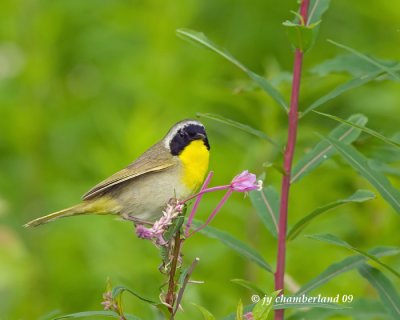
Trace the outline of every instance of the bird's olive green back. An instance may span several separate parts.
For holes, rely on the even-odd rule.
[[[89,200],[94,198],[98,195],[104,193],[112,187],[130,179],[134,179],[147,173],[164,170],[176,164],[173,157],[164,145],[162,140],[160,142],[154,145],[150,148],[131,164],[122,170],[114,174],[105,180],[95,186],[85,194],[83,196],[83,200]]]

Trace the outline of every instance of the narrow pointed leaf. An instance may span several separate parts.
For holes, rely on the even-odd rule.
[[[239,300],[239,302],[237,306],[236,313],[236,320],[243,320],[243,304],[241,300]]]
[[[350,121],[342,119],[336,116],[316,111],[313,111],[318,114],[329,118],[342,123],[347,124],[356,128],[379,139],[386,143],[387,143],[396,147],[400,148],[400,143],[397,142],[391,139],[386,137],[379,133],[371,129],[364,126],[361,126],[356,123],[354,123]]]
[[[142,319],[137,317],[137,316],[129,314],[124,314],[124,315],[126,319],[127,320],[140,320]]]
[[[208,226],[203,229],[199,231],[199,232],[208,237],[217,239],[224,244],[236,252],[243,257],[252,261],[264,269],[272,273],[273,272],[271,267],[257,251],[249,246],[243,242],[235,238],[228,233],[209,226]],[[200,221],[197,220],[193,221],[193,226],[198,227],[204,224]]]
[[[176,31],[178,36],[185,40],[199,44],[204,47],[218,54],[236,66],[243,71],[252,79],[266,92],[282,107],[287,111],[288,110],[288,106],[281,94],[263,77],[253,72],[246,67],[229,53],[226,49],[220,47],[207,38],[203,33],[195,31],[188,29],[179,29]]]
[[[341,305],[332,303],[322,303],[314,302],[316,303],[311,303],[305,302],[307,303],[275,303],[273,307],[274,310],[284,309],[301,308],[299,309],[308,308],[317,308],[328,309],[339,310],[348,308],[350,307],[342,304]]]
[[[188,41],[193,42],[202,46],[218,54],[242,70],[242,71],[246,72],[249,70],[245,66],[230,54],[226,49],[219,46],[210,40],[204,33],[189,29],[185,28],[181,28],[176,30],[178,37]]]
[[[232,313],[231,313],[223,318],[223,320],[236,320],[236,312]],[[254,304],[251,304],[247,305],[243,307],[243,311],[244,313],[251,312],[254,306]]]
[[[264,296],[264,290],[263,290],[255,284],[249,281],[242,279],[232,279],[231,282],[232,282],[243,287],[244,288],[248,289],[253,292],[259,295],[260,296]]]
[[[368,165],[373,169],[378,171],[384,174],[392,175],[395,176],[400,177],[400,170],[399,168],[395,168],[384,163],[375,159],[368,161]]]
[[[399,75],[391,68],[364,54],[354,49],[339,43],[332,40],[328,40],[330,43],[335,45],[336,46],[346,50],[354,54],[368,62],[373,65],[379,68],[383,71],[389,74],[394,78],[399,81],[400,79]]]
[[[390,281],[381,271],[366,264],[364,264],[358,268],[361,275],[368,280],[373,287],[377,290],[382,301],[384,306],[393,319],[400,319],[400,297],[393,285]]]
[[[321,273],[317,276],[301,287],[296,293],[296,295],[300,295],[307,294],[312,291],[328,282],[332,279],[341,274],[356,268],[368,260],[369,258],[362,255],[354,255],[349,257],[348,257],[341,261],[331,265]],[[396,255],[400,253],[400,247],[377,247],[368,251],[369,254],[374,256],[377,258],[385,256]]]
[[[203,317],[204,320],[216,320],[216,319],[208,310],[201,306],[194,303],[191,304],[193,305],[202,313]]]
[[[341,305],[330,303],[275,303],[272,308],[273,310],[286,309],[302,309],[307,308],[326,309],[339,310],[346,309],[349,307],[345,305]],[[223,320],[235,320],[236,314],[237,313],[233,313],[223,318]],[[254,304],[252,304],[244,306],[244,313],[252,311]]]
[[[359,203],[367,201],[375,198],[375,194],[368,190],[357,190],[354,194],[347,198],[343,199],[337,200],[314,210],[299,221],[293,226],[287,236],[287,240],[292,240],[296,238],[307,225],[314,219],[320,215],[327,212],[332,209],[345,204],[352,203]]]
[[[309,235],[306,237],[313,239],[332,244],[342,247],[346,248],[362,255],[371,260],[372,260],[393,274],[399,278],[400,278],[400,273],[395,270],[389,266],[380,261],[378,258],[371,254],[367,252],[354,247],[345,241],[331,234],[318,234],[316,235]]]
[[[321,20],[323,15],[328,9],[330,4],[330,0],[311,0],[310,2],[310,6],[308,18],[308,24],[311,24],[316,23]]]
[[[317,319],[330,319],[334,316],[338,317],[339,316],[348,317],[348,319],[360,319],[367,320],[386,319],[387,314],[385,310],[379,301],[368,299],[358,299],[353,301],[348,305],[352,308],[340,309],[311,309],[298,311],[287,318],[287,320],[294,320]]]
[[[112,291],[112,295],[113,299],[116,299],[118,295],[120,295],[124,293],[124,292],[128,292],[129,293],[135,297],[147,303],[154,305],[156,305],[156,302],[150,300],[143,297],[132,290],[124,286],[115,286]]]
[[[338,86],[323,96],[318,99],[309,106],[301,113],[301,117],[304,117],[305,115],[319,107],[325,103],[337,97],[350,90],[361,86],[377,78],[381,73],[381,71],[374,71],[374,72],[354,78]]]
[[[254,82],[258,84],[258,86],[271,96],[287,113],[289,109],[287,103],[279,91],[273,87],[270,83],[266,78],[261,76],[254,72],[249,70],[247,70],[247,74]]]
[[[268,186],[263,188],[261,192],[259,191],[253,191],[249,192],[249,194],[252,204],[261,220],[272,235],[277,239],[279,209],[280,205],[279,200],[279,194],[272,186]]]
[[[119,315],[116,312],[112,311],[87,311],[83,312],[80,312],[61,316],[54,318],[54,320],[65,319],[71,319],[88,318],[92,319],[92,317],[96,317],[94,318],[101,317],[106,317],[119,319]],[[141,320],[138,318],[131,318],[132,320],[136,319],[137,320]]]
[[[348,309],[349,307],[345,305],[341,305],[330,303],[310,303],[304,302],[306,303],[276,303],[272,306],[272,310],[289,309],[302,309],[307,308],[324,309],[339,310]],[[254,307],[254,304],[252,304],[244,306],[244,312],[251,312]],[[223,320],[235,320],[236,313],[232,314],[229,315],[223,318]],[[261,301],[257,303],[263,302],[263,300],[259,300]]]
[[[53,310],[43,315],[36,319],[39,320],[53,320],[57,317],[56,316],[60,314],[60,310],[57,309]]]
[[[274,302],[273,302],[281,290],[278,290],[267,296],[269,298],[272,299],[270,304],[266,303],[265,299],[266,297],[265,295],[254,307],[252,311],[254,319],[255,320],[267,320],[270,312],[273,308],[274,304]]]
[[[324,161],[332,156],[336,151],[334,147],[329,142],[322,140],[309,152],[297,162],[292,171],[291,183],[298,181],[304,176],[319,166]],[[350,144],[358,138],[361,133],[360,129],[345,124],[341,124],[329,133],[329,137],[341,141],[346,144]],[[362,127],[367,123],[368,119],[362,114],[356,114],[349,117],[347,120]]]
[[[117,313],[113,311],[84,311],[86,312],[81,312],[65,315],[54,318],[54,320],[64,319],[73,318],[82,318],[102,316],[105,317],[117,318],[119,317]]]
[[[347,162],[376,188],[382,196],[396,211],[396,212],[400,213],[400,192],[392,186],[389,180],[380,172],[371,168],[368,164],[368,159],[366,158],[359,152],[353,147],[331,138],[327,137],[326,139],[330,142]]]
[[[310,71],[312,73],[322,77],[334,73],[341,73],[345,72],[355,77],[359,77],[364,76],[370,74],[374,72],[382,72],[381,69],[359,57],[353,54],[343,54],[327,60],[313,67]],[[386,60],[380,60],[376,59],[376,60],[390,68],[396,70],[398,67],[398,62],[394,61]]]
[[[230,119],[217,114],[209,113],[197,113],[197,116],[213,120],[239,129],[243,131],[258,137],[265,140],[269,142],[277,148],[281,150],[282,150],[282,147],[276,142],[266,134],[260,130],[254,128],[250,126]]]

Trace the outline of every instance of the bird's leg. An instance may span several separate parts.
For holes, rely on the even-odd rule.
[[[144,225],[151,225],[151,226],[155,223],[153,222],[152,222],[140,219],[135,217],[128,214],[129,215],[123,215],[122,218],[128,221],[132,221],[135,225],[136,226],[137,224]]]

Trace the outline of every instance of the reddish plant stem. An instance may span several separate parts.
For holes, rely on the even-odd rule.
[[[167,303],[169,312],[170,312],[170,320],[173,320],[175,315],[174,310],[174,306],[176,299],[176,292],[175,294],[176,288],[176,272],[178,267],[178,263],[181,249],[181,243],[182,241],[180,231],[178,231],[175,236],[174,242],[173,255],[173,256],[171,264],[171,268],[169,274],[168,290],[165,301]]]
[[[293,159],[296,143],[298,120],[299,91],[300,89],[301,76],[303,57],[303,53],[300,49],[296,49],[295,52],[291,99],[289,112],[288,116],[289,120],[288,135],[284,156],[284,174],[282,182],[279,220],[278,231],[278,244],[277,263],[275,277],[275,290],[282,290],[280,294],[283,294],[284,284],[285,263],[286,253],[286,238],[287,228],[288,208],[290,185],[290,179]],[[310,0],[303,0],[300,7],[300,13],[304,20],[304,23],[307,24],[307,16]],[[275,310],[275,320],[284,320],[284,310]]]

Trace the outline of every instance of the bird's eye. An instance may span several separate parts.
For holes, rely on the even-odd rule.
[[[183,130],[179,130],[178,133],[180,137],[185,137],[186,135],[186,134]]]

